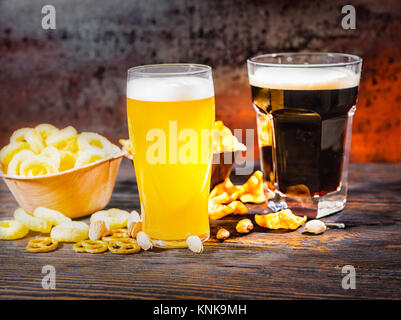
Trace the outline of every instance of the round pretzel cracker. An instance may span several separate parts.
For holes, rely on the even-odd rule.
[[[0,240],[14,240],[22,238],[26,236],[29,232],[29,228],[17,220],[0,220]]]
[[[42,253],[49,252],[55,250],[58,246],[58,241],[49,237],[41,237],[30,240],[26,248],[26,251],[33,253]]]
[[[14,215],[15,219],[19,221],[19,222],[23,224],[31,230],[43,233],[49,233],[51,229],[52,225],[47,221],[43,219],[35,217],[27,212],[23,209],[19,208],[15,210]]]
[[[89,228],[87,224],[83,222],[71,221],[72,222],[67,222],[60,224],[56,226],[52,229],[50,234],[52,238],[57,240],[60,242],[77,242],[88,238]]]
[[[127,229],[123,228],[119,229],[115,229],[110,231],[111,235],[109,236],[104,236],[103,235],[102,240],[108,242],[114,240],[126,239],[129,238],[129,234]]]
[[[86,252],[94,254],[98,253],[102,253],[108,250],[108,246],[107,242],[99,240],[83,240],[82,243],[86,251]]]
[[[76,242],[73,246],[73,250],[76,252],[81,253],[85,253],[86,251],[85,246],[83,244],[83,240],[82,240],[78,242]]]
[[[43,207],[37,207],[33,213],[33,216],[43,219],[47,221],[53,225],[58,225],[64,223],[73,221],[68,217],[64,216],[61,212],[47,208]]]
[[[114,240],[113,240],[108,243],[108,247],[109,251],[115,254],[130,254],[139,252],[142,248],[140,247],[135,239],[127,238],[126,239]]]

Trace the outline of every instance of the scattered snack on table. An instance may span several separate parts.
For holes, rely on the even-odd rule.
[[[128,233],[131,238],[136,238],[137,234],[142,230],[142,221],[140,216],[138,212],[134,210],[134,211],[131,212],[127,220],[127,225]]]
[[[255,222],[260,226],[265,228],[274,229],[284,229],[295,230],[305,222],[306,222],[307,216],[301,217],[294,215],[290,209],[285,209],[276,213],[272,213],[264,215],[260,215],[256,214],[255,217]]]
[[[248,180],[245,184],[239,186],[235,185],[227,178],[221,183],[215,186],[211,192],[209,198],[209,217],[212,219],[219,219],[232,213],[243,214],[247,212],[247,207],[242,203],[262,203],[266,202],[266,198],[264,192],[263,175],[261,171],[256,171]]]
[[[41,124],[33,128],[24,128],[16,130],[11,136],[8,144],[0,150],[0,166],[3,173],[8,175],[28,177],[39,176],[56,173],[86,165],[96,161],[104,159],[121,152],[119,148],[104,137],[96,133],[86,132],[78,134],[75,128],[70,126],[60,130],[49,124]]]
[[[242,202],[238,201],[233,201],[227,204],[222,203],[218,201],[220,199],[217,197],[209,200],[209,217],[212,219],[216,220],[233,213],[238,214],[245,214],[248,210],[244,204]]]
[[[129,212],[120,209],[112,208],[113,209],[99,211],[91,215],[90,222],[92,223],[95,221],[99,220],[103,220],[106,224],[106,225],[110,230],[115,229],[122,228],[127,226],[127,221],[129,216]]]
[[[325,223],[319,220],[315,219],[313,220],[311,220],[306,223],[304,228],[306,232],[307,232],[315,234],[320,234],[326,231],[326,227]]]
[[[67,222],[56,226],[52,229],[50,234],[52,238],[61,242],[77,242],[82,240],[86,240],[88,238],[89,228],[87,224],[83,222],[71,221],[73,222]]]
[[[54,210],[42,207],[37,207],[33,213],[33,216],[41,219],[45,220],[50,223],[50,224],[55,226],[66,222],[70,222],[73,221],[69,218],[63,215],[61,212]]]
[[[263,173],[259,170],[254,172],[254,174],[250,177],[246,183],[240,186],[239,197],[240,200],[245,203],[265,203],[267,199],[266,198],[264,193],[263,182]]]
[[[145,232],[141,231],[139,232],[138,233],[136,239],[138,243],[138,244],[142,249],[146,251],[152,249],[153,245],[149,237]]]
[[[122,228],[120,229],[115,229],[110,231],[111,234],[108,236],[103,236],[102,239],[104,241],[109,241],[122,239],[129,238],[128,230],[126,228]]]
[[[102,220],[97,220],[91,223],[90,222],[89,231],[89,239],[94,241],[97,240],[101,239],[101,238],[110,234],[111,234],[111,232],[106,225],[106,223]]]
[[[239,233],[249,233],[253,228],[254,227],[250,219],[243,219],[239,221],[236,226],[236,231]]]
[[[81,240],[73,245],[73,250],[80,253],[84,253],[83,252],[95,254],[98,253],[102,253],[108,250],[108,246],[107,242],[99,240]]]
[[[14,240],[22,238],[26,236],[29,232],[29,228],[17,220],[0,220],[0,240]]]
[[[113,240],[108,243],[108,248],[110,252],[117,254],[130,254],[139,252],[141,249],[136,239],[126,238],[125,239]]]
[[[30,240],[26,248],[26,251],[33,253],[42,253],[49,252],[55,250],[58,246],[58,241],[49,237],[39,237],[41,238],[37,238]]]
[[[230,234],[230,233],[227,229],[223,228],[220,228],[216,234],[216,238],[219,240],[224,240],[229,238]]]
[[[19,208],[15,210],[14,214],[14,218],[31,230],[43,233],[49,233],[51,229],[52,225],[52,224],[45,220],[34,216],[27,212],[23,209]]]
[[[195,253],[199,253],[203,252],[203,244],[201,240],[198,236],[189,236],[186,241],[187,244],[189,249],[193,252]]]

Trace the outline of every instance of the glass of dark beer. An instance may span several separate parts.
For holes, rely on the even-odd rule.
[[[252,101],[256,112],[261,164],[267,184],[275,193],[274,201],[286,204],[297,214],[318,218],[342,210],[345,206],[347,195],[347,178],[353,115],[356,109],[357,96],[362,63],[362,59],[354,55],[334,53],[279,53],[256,56],[247,60],[248,72],[252,93]]]

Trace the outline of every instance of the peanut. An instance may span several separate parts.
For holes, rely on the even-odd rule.
[[[220,240],[224,240],[228,238],[229,238],[230,234],[231,233],[227,230],[223,228],[220,228],[217,233],[216,236],[216,238]]]
[[[241,219],[236,226],[236,228],[237,232],[242,233],[249,233],[253,228],[254,227],[250,219]]]

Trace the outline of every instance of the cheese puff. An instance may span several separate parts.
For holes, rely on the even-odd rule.
[[[0,240],[14,240],[22,238],[26,236],[29,232],[29,228],[24,225],[17,220],[0,220]]]
[[[25,150],[29,149],[29,144],[25,142],[15,142],[7,145],[0,150],[0,158],[1,168],[4,173],[7,173],[8,169],[8,166],[10,162],[16,154],[23,150]]]
[[[14,211],[14,218],[27,227],[31,230],[43,233],[47,233],[50,232],[52,224],[47,221],[43,219],[35,217],[21,208],[18,209]]]

